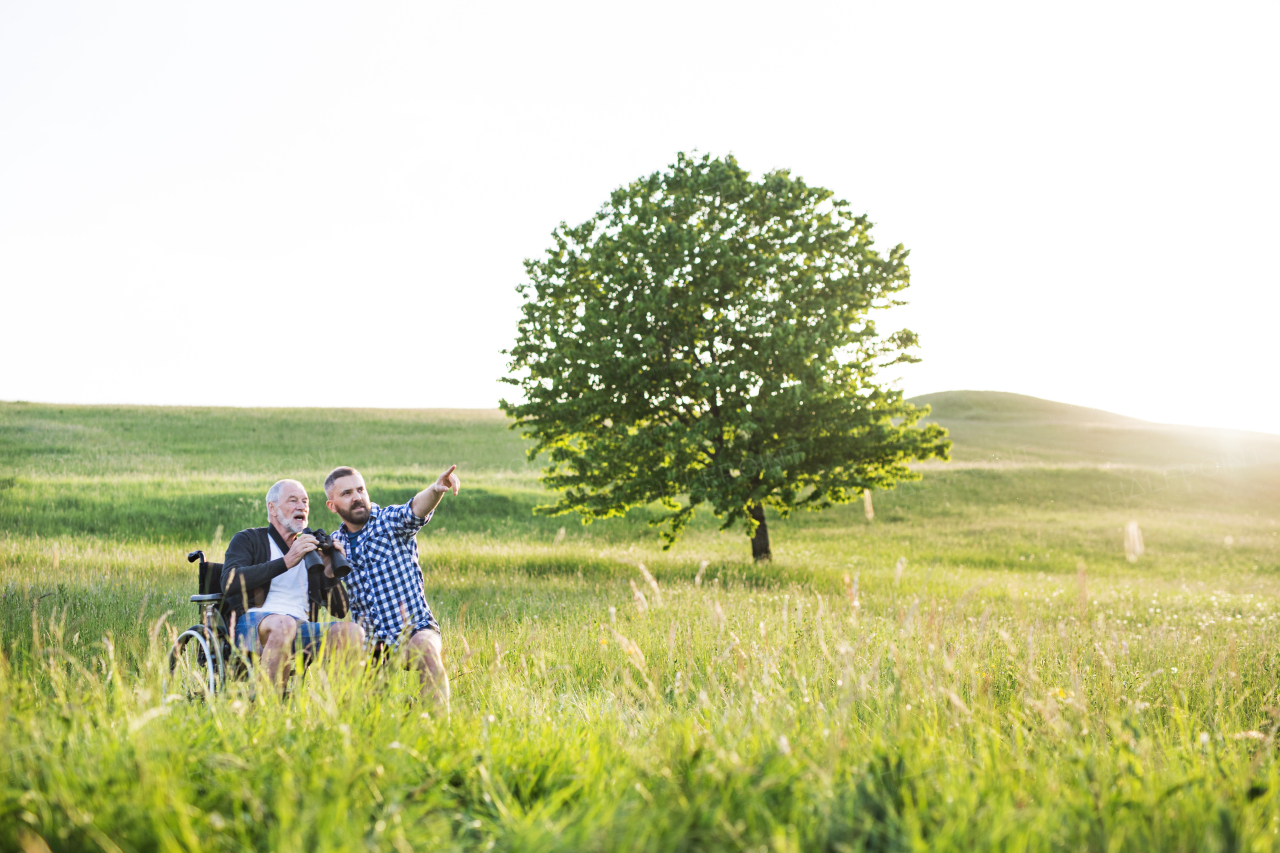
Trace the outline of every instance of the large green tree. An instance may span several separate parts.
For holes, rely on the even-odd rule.
[[[915,334],[905,330],[881,337],[868,312],[894,305],[909,281],[906,248],[875,251],[867,217],[851,214],[848,203],[780,169],[755,180],[734,159],[679,155],[676,164],[614,191],[597,215],[574,228],[561,223],[544,258],[525,261],[528,281],[517,288],[524,301],[506,381],[521,388],[523,402],[501,401],[501,408],[534,440],[529,457],[547,453],[543,482],[563,494],[546,513],[580,512],[585,522],[656,502],[667,510],[656,519],[670,548],[698,507],[707,505],[727,528],[743,520],[757,560],[770,557],[764,506],[786,516],[793,508],[824,508],[916,477],[909,461],[945,457],[951,445],[939,425],[916,426],[928,410],[915,407],[877,377],[888,365],[914,361]]]

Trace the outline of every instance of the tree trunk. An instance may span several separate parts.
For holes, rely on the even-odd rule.
[[[752,540],[752,550],[753,558],[757,561],[770,561],[771,557],[769,538],[763,505],[759,503],[754,503],[750,511],[751,516],[758,524]]]

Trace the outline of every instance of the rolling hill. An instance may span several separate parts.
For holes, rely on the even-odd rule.
[[[947,427],[954,443],[952,458],[959,463],[1113,466],[1165,469],[1191,466],[1198,467],[1236,468],[1280,463],[1280,435],[1153,423],[1108,412],[1018,394],[990,391],[948,391],[911,398],[912,403],[931,406],[929,420]]]
[[[417,466],[429,469],[456,462],[472,472],[488,471],[530,480],[535,470],[524,458],[525,443],[498,410],[259,409],[68,405],[0,402],[0,475],[56,475],[165,474],[228,471],[266,475],[282,469],[326,471],[338,464],[355,464],[383,470]],[[1184,466],[1233,468],[1280,463],[1280,435],[1156,424],[1108,412],[1021,395],[989,391],[951,391],[914,397],[911,402],[932,407],[930,418],[948,428],[954,443],[952,468],[975,464],[1169,468]]]

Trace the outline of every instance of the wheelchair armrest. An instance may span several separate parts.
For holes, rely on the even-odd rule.
[[[216,594],[192,595],[189,600],[193,603],[214,602],[220,602],[223,598],[223,593],[218,593]]]

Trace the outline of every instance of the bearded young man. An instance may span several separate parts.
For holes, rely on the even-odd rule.
[[[419,563],[416,537],[447,493],[459,494],[460,482],[454,465],[406,504],[381,507],[370,500],[362,475],[353,468],[344,466],[333,469],[324,482],[328,508],[345,522],[332,536],[335,546],[340,542],[352,570],[343,580],[353,618],[363,626],[370,640],[399,651],[405,665],[420,672],[422,697],[431,697],[447,707],[450,689],[442,657],[443,648],[441,630],[425,599],[423,574]]]
[[[317,549],[317,539],[305,532],[309,515],[309,498],[300,482],[286,478],[275,483],[266,494],[269,526],[244,530],[234,535],[225,552],[222,576],[222,613],[232,632],[237,647],[259,656],[264,675],[283,690],[293,653],[301,648],[317,653],[322,644],[328,647],[328,655],[352,656],[363,648],[364,632],[355,622],[316,622],[320,606],[327,608],[331,617],[342,618],[347,608],[328,556],[321,552],[326,569],[309,574],[303,557]]]

